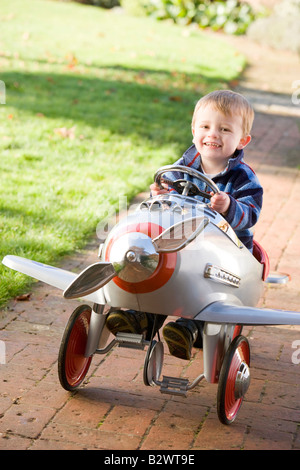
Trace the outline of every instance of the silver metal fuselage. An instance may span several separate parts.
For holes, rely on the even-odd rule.
[[[102,248],[101,261],[115,261],[120,248],[120,260],[126,255],[129,262],[136,261],[136,252],[147,254],[145,268],[140,269],[141,263],[129,269],[128,282],[126,282],[126,265],[124,269],[124,282],[114,279],[102,289],[107,304],[113,307],[120,307],[164,315],[194,318],[207,306],[218,301],[236,305],[255,306],[261,296],[263,287],[262,274],[263,267],[237,238],[233,230],[221,215],[214,211],[207,205],[199,202],[194,198],[180,196],[170,193],[147,199],[132,213],[123,218],[109,234]],[[157,228],[162,231],[177,223],[193,217],[203,218],[208,222],[198,236],[183,248],[173,253],[149,253],[147,246],[152,245],[151,240],[158,235]],[[171,266],[165,274],[163,264]],[[135,269],[139,269],[136,280],[134,276]],[[161,263],[163,256],[165,263]]]

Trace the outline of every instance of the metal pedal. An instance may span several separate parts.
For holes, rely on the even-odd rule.
[[[122,333],[120,332],[116,334],[116,340],[118,344],[119,347],[122,347],[134,349],[139,349],[143,350],[148,343],[149,342],[145,341],[143,335],[130,333]]]
[[[163,376],[163,379],[160,384],[160,392],[162,393],[175,395],[184,396],[186,397],[187,395],[189,380],[187,379],[173,377],[167,376]]]

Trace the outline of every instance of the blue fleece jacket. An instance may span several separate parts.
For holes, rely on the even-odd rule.
[[[256,224],[262,207],[263,190],[255,173],[250,166],[245,163],[243,159],[244,154],[243,150],[237,150],[232,158],[229,159],[228,164],[224,171],[214,176],[213,180],[220,190],[228,194],[230,198],[230,205],[225,218],[231,226],[240,240],[248,249],[252,250],[253,242],[253,235],[250,229]],[[201,165],[201,157],[195,146],[196,145],[192,145],[175,164],[185,166],[191,167],[203,173]],[[178,172],[172,174],[168,173],[172,180],[183,178],[193,181],[201,190],[206,190],[206,184],[188,175],[183,175]],[[202,196],[194,196],[198,199],[203,200]]]

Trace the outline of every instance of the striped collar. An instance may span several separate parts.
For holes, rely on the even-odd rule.
[[[198,170],[201,169],[201,156],[197,150],[194,144],[187,149],[183,155],[184,163],[185,161],[186,166],[194,168]],[[244,154],[243,148],[240,150],[236,150],[233,157],[230,158],[226,167],[223,171],[215,176],[220,176],[225,174],[234,168],[239,164],[240,164],[243,158]]]

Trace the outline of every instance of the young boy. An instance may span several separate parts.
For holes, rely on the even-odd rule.
[[[243,150],[251,140],[250,134],[254,118],[254,111],[248,101],[240,94],[226,90],[221,90],[210,93],[199,100],[195,108],[192,121],[193,144],[175,164],[194,168],[211,178],[220,189],[220,193],[213,195],[210,201],[211,207],[222,215],[235,231],[238,237],[248,249],[252,251],[253,237],[250,229],[257,221],[261,210],[263,190],[254,172],[243,160],[244,154]],[[168,323],[163,330],[163,335],[172,355],[185,359],[190,359],[192,347],[202,347],[201,322],[181,318],[174,322]],[[110,314],[107,320],[107,326],[114,334],[118,331],[141,333],[148,330],[153,323],[153,316],[145,313],[123,312],[118,311]],[[167,193],[168,188],[162,189],[154,182],[150,187],[152,195]],[[158,321],[158,328],[162,326],[163,317],[159,316]],[[198,184],[196,178],[193,183]]]

